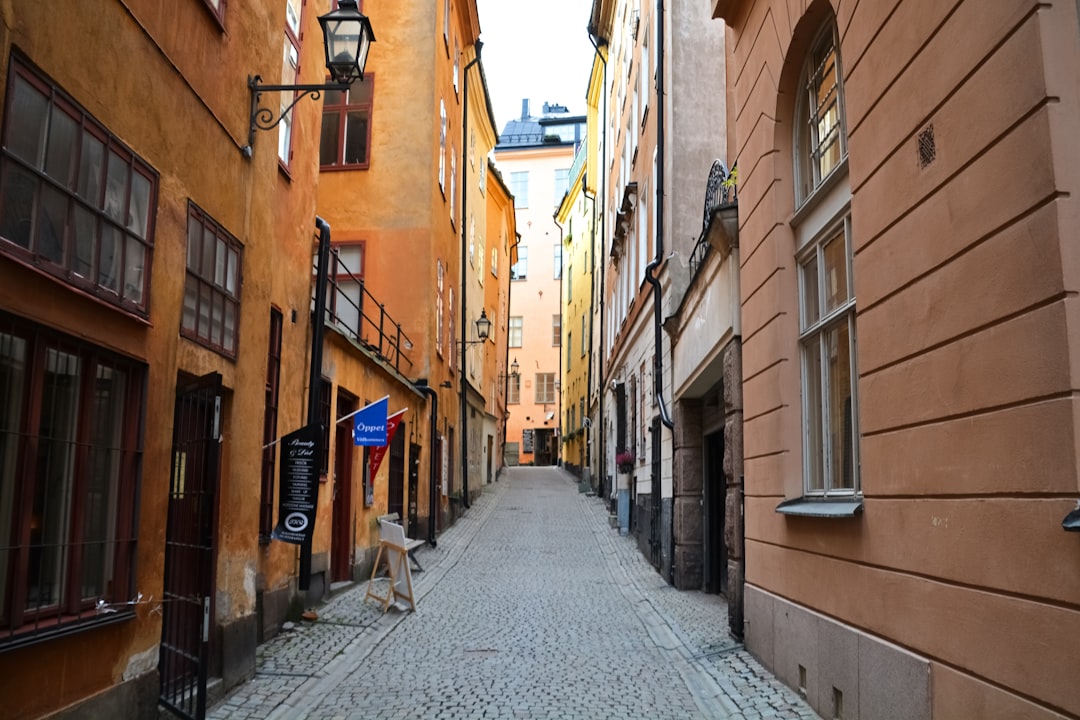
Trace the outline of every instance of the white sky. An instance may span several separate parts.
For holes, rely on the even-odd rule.
[[[483,46],[482,59],[499,133],[511,119],[520,118],[522,99],[529,98],[532,115],[540,115],[544,102],[565,105],[573,114],[584,114],[587,85],[594,51],[586,31],[593,0],[477,0]]]

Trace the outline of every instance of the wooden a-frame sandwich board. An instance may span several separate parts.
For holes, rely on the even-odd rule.
[[[407,601],[409,609],[415,612],[415,604],[410,567],[406,548],[407,542],[403,525],[385,520],[380,520],[380,543],[365,597],[365,601],[369,598],[373,598],[381,602],[384,614],[392,603],[403,609],[406,609],[396,602],[400,599]],[[372,588],[381,561],[385,557],[390,584],[384,597]]]

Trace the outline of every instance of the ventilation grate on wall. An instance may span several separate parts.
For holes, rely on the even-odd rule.
[[[929,124],[924,129],[919,132],[917,139],[919,165],[920,169],[924,169],[936,160],[936,144],[933,124]]]

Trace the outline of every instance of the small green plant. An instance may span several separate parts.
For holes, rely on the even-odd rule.
[[[721,183],[721,187],[725,189],[732,190],[736,188],[738,180],[738,173],[737,166],[733,166],[728,175]]]

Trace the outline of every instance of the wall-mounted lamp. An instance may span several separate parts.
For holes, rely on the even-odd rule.
[[[519,365],[516,357],[510,366],[510,370],[509,374],[501,374],[498,376],[500,381],[506,381],[512,378],[518,379],[519,375]]]
[[[456,341],[460,344],[468,345],[482,343],[489,338],[492,325],[491,321],[486,317],[486,311],[482,309],[480,318],[475,321],[478,340],[466,340]]]
[[[303,97],[308,95],[317,100],[322,92],[330,90],[347,91],[354,80],[363,78],[363,73],[371,43],[375,40],[369,19],[359,11],[356,0],[339,0],[338,8],[318,18],[324,34],[324,45],[327,69],[335,82],[326,84],[276,85],[262,84],[260,75],[249,77],[248,83],[251,94],[251,107],[248,143],[242,150],[245,157],[251,157],[256,129],[269,130],[277,126],[282,120]],[[290,92],[299,93],[291,103],[276,116],[271,108],[258,107],[263,92]]]

